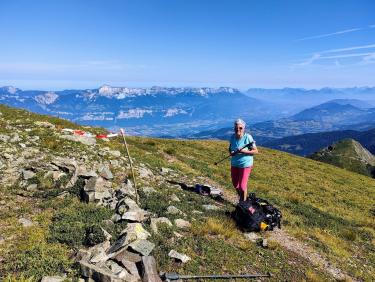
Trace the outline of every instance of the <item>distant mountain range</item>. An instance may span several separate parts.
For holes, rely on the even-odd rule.
[[[163,87],[141,88],[113,87],[105,85],[97,89],[53,91],[25,91],[12,87],[0,87],[0,103],[29,110],[34,112],[53,115],[83,124],[101,126],[111,129],[116,129],[120,127],[126,127],[127,131],[133,134],[155,136],[168,135],[175,136],[184,133],[193,133],[209,128],[220,128],[230,123],[239,116],[249,120],[258,121],[264,120],[264,118],[281,116],[272,109],[269,104],[247,96],[236,89],[227,87],[213,88],[167,88]]]
[[[360,108],[353,106],[353,104],[365,106],[365,103],[359,100],[334,100],[302,111],[290,117],[281,119],[262,122],[253,124],[249,128],[254,137],[258,138],[260,144],[265,145],[273,140],[276,144],[279,138],[304,134],[309,133],[314,133],[330,131],[335,131],[348,129],[357,130],[368,130],[375,127],[375,108]],[[232,127],[216,130],[206,131],[190,136],[193,138],[207,138],[228,139],[233,132]]]
[[[366,101],[367,107],[375,107],[375,87],[364,87],[342,88],[327,88],[315,89],[292,88],[274,89],[251,88],[246,91],[246,95],[264,101],[277,104],[279,108],[284,114],[289,116],[311,107],[336,99],[343,99],[347,101],[351,99]],[[353,106],[362,108],[357,104],[352,104]]]
[[[345,139],[332,144],[327,147],[320,150],[309,156],[309,158],[330,164],[352,171],[371,177],[375,178],[375,156],[370,153],[369,151],[362,147],[360,143],[352,139]]]
[[[214,133],[210,134],[209,130],[219,130],[220,138],[226,135],[225,130],[221,129],[232,125],[234,119],[240,117],[252,124],[251,129],[252,133],[262,142],[287,136],[307,133],[347,129],[367,130],[372,128],[375,118],[375,108],[372,100],[375,92],[375,88],[349,88],[341,89],[325,88],[318,90],[310,90],[290,88],[280,89],[251,89],[244,94],[237,89],[228,87],[212,88],[172,88],[162,87],[140,88],[116,87],[105,85],[97,89],[52,91],[23,90],[13,87],[0,87],[0,103],[15,107],[23,108],[34,112],[58,116],[82,124],[105,127],[111,130],[116,130],[120,127],[125,127],[130,134],[150,136],[187,137],[200,138],[200,132],[205,131],[203,135],[216,137]],[[310,105],[314,106],[295,113],[288,116],[289,111],[293,112],[302,105]],[[332,98],[337,99],[317,106],[319,100],[326,100]]]

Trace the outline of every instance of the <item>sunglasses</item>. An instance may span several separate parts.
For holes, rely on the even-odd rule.
[[[235,127],[235,130],[243,130],[243,127]]]

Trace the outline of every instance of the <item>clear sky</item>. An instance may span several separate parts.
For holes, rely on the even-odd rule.
[[[260,0],[256,1],[220,0],[124,0],[120,1],[66,0],[0,0],[0,85],[11,85],[25,89],[41,89],[96,88],[103,84],[118,86],[231,86],[243,89],[254,87],[274,88],[279,87],[303,87],[308,88],[360,86],[375,86],[375,0],[316,0],[274,1]]]

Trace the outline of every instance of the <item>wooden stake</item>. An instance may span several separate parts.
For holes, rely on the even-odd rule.
[[[132,172],[133,179],[135,190],[136,198],[136,202],[138,205],[138,193],[137,191],[136,182],[134,170],[131,157],[129,152],[127,143],[125,137],[125,133],[123,129],[121,127],[120,131],[123,138],[124,144],[126,149],[127,155],[129,159],[130,165]]]

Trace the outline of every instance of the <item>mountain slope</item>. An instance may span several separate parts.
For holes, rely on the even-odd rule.
[[[375,151],[375,128],[367,131],[362,132],[353,130],[333,131],[318,133],[311,133],[293,136],[286,137],[269,141],[262,143],[263,146],[287,152],[302,156],[309,155],[340,140],[347,138],[353,139],[357,141],[374,155]]]
[[[75,174],[73,166],[63,167],[62,158],[69,163],[75,161],[80,176],[90,178],[95,173],[109,176],[98,168],[105,164],[113,173],[110,189],[119,191],[132,178],[121,137],[106,141],[98,139],[95,144],[87,145],[77,142],[80,138],[67,138],[61,128],[75,128],[96,133],[105,133],[101,128],[86,128],[58,119],[0,106],[0,171],[1,175],[0,196],[3,202],[0,208],[0,232],[3,237],[0,246],[0,276],[4,277],[8,273],[20,274],[24,273],[38,277],[66,272],[70,277],[78,275],[72,267],[77,247],[86,248],[84,239],[93,229],[92,224],[103,224],[113,237],[112,244],[116,241],[128,222],[111,223],[112,209],[79,201],[79,184],[72,189],[67,187]],[[173,271],[186,274],[263,273],[269,271],[274,275],[266,281],[333,281],[334,277],[322,265],[316,264],[284,246],[267,232],[259,236],[269,239],[267,249],[247,240],[226,214],[234,209],[229,202],[218,203],[210,198],[203,198],[170,182],[181,182],[191,186],[197,183],[208,183],[222,188],[228,197],[236,197],[231,184],[228,163],[215,166],[214,162],[227,154],[226,141],[191,141],[128,137],[129,149],[134,161],[141,205],[155,217],[169,217],[173,223],[179,216],[191,222],[192,228],[180,229],[174,224],[170,227],[162,228],[159,235],[153,233],[147,220],[142,225],[153,234],[150,239],[156,245],[151,254],[155,256],[161,271]],[[307,246],[334,266],[357,280],[371,280],[375,273],[373,208],[375,204],[374,183],[370,178],[319,162],[260,147],[260,154],[256,156],[254,169],[249,184],[250,190],[278,206],[283,212],[282,231]],[[184,264],[178,264],[167,256],[171,248],[188,255],[192,260]],[[29,218],[34,224],[30,227],[22,227],[19,220]],[[170,214],[167,208],[172,204],[183,214]],[[203,205],[215,205],[218,210],[206,210]],[[36,170],[31,178],[30,169]],[[101,238],[89,236],[92,240]]]
[[[327,163],[352,171],[369,176],[375,178],[375,156],[370,153],[369,151],[362,147],[360,143],[352,139],[344,139],[318,151],[308,157],[310,158],[319,161]]]

